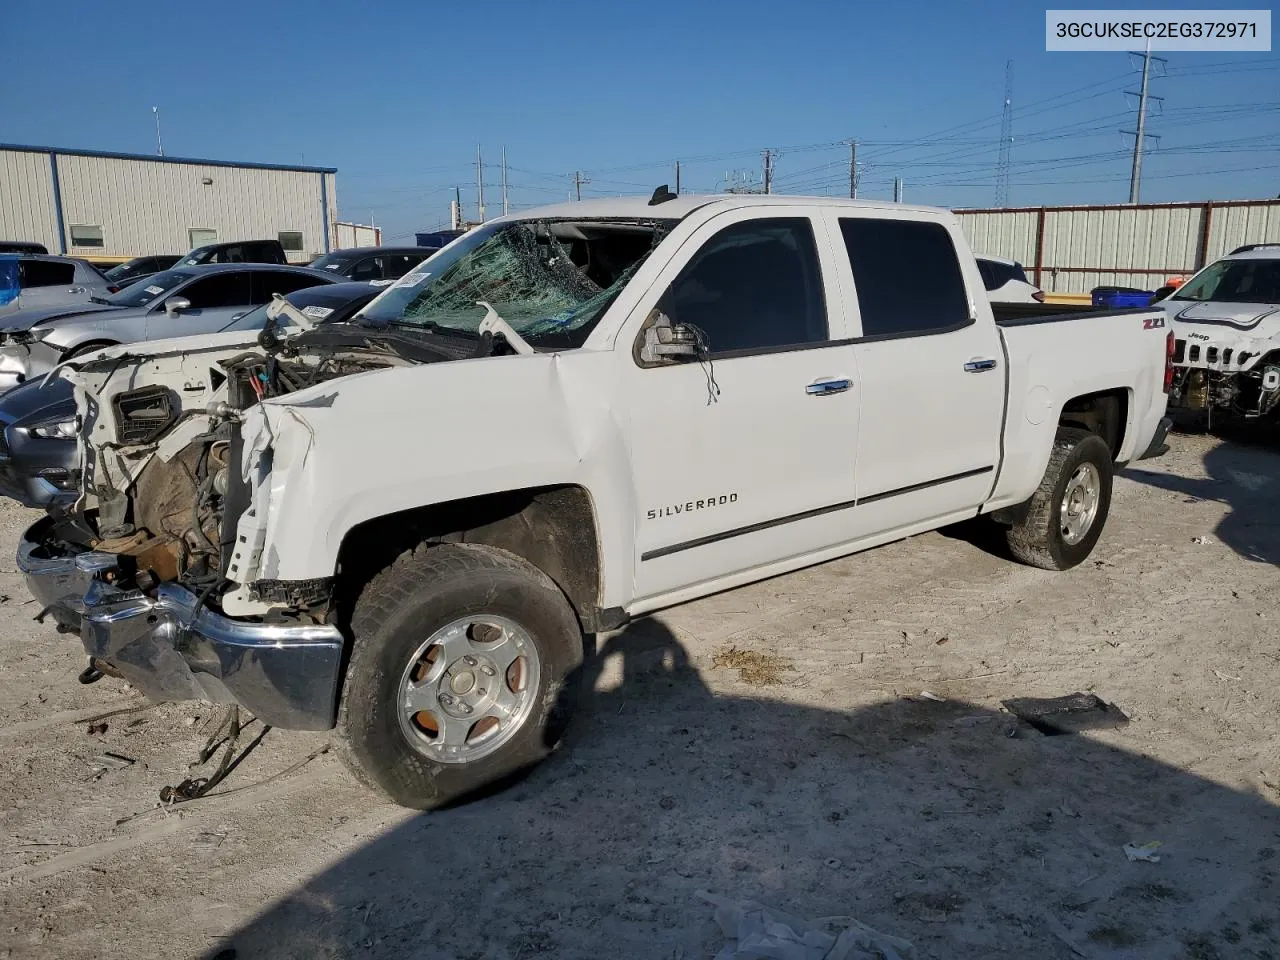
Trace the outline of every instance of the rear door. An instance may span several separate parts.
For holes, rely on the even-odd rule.
[[[19,260],[20,294],[19,309],[36,309],[87,300],[90,293],[83,285],[76,283],[75,265],[68,261],[33,259]]]
[[[853,458],[859,421],[854,361],[838,286],[830,280],[835,258],[818,210],[798,206],[736,209],[712,218],[685,241],[632,315],[650,319],[656,311],[699,332],[707,349],[703,359],[647,364],[631,349],[619,350],[621,390],[627,409],[634,494],[635,596],[643,599],[811,552],[845,540],[853,494]]]
[[[190,301],[191,307],[175,317],[169,317],[161,303],[147,316],[146,339],[156,339],[216,332],[236,317],[253,308],[251,270],[232,270],[208,274],[197,278],[170,293],[168,297],[184,297]]]
[[[1006,385],[1001,342],[987,306],[974,298],[984,294],[982,281],[966,245],[958,250],[951,232],[939,221],[905,211],[885,217],[830,215],[832,236],[840,240],[844,254],[841,277],[848,286],[861,334],[855,345],[861,390],[856,479],[860,534],[869,536],[980,506],[989,494],[999,462]]]

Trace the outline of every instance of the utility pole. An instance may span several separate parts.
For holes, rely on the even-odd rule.
[[[996,175],[995,207],[1007,207],[1011,160],[1012,124],[1013,67],[1013,60],[1009,59],[1006,64],[1005,89]]]
[[[485,220],[484,187],[483,178],[483,167],[480,144],[477,144],[477,177],[478,199],[478,219],[482,224]]]
[[[164,158],[164,152],[161,137],[161,131],[158,106],[153,106],[152,109],[155,121],[157,142],[157,155]]]
[[[1148,91],[1149,83],[1150,64],[1153,59],[1162,63],[1166,62],[1164,58],[1151,56],[1151,45],[1149,39],[1143,56],[1143,66],[1140,91],[1136,94],[1139,98],[1136,131],[1125,131],[1135,137],[1131,176],[1129,202],[1135,204],[1139,202],[1140,196],[1141,174],[1145,140],[1147,136],[1145,129],[1148,100],[1163,100],[1163,98],[1150,95]],[[1134,91],[1126,91],[1133,95]]]
[[[584,184],[590,183],[589,179],[584,177],[581,171],[575,171],[574,178],[574,182],[575,196],[577,201],[581,201],[581,189]]]
[[[675,163],[675,192],[678,196],[681,191],[681,165],[679,159]]]
[[[858,186],[857,157],[857,140],[850,142],[849,186],[849,195],[851,199],[856,199]]]
[[[771,149],[765,149],[763,153],[763,167],[764,189],[764,194],[771,194],[772,180],[773,155]]]
[[[463,221],[461,200],[460,195],[460,187],[455,186],[455,198],[451,205],[451,226],[454,231],[461,229]]]
[[[509,213],[508,196],[507,164],[506,157],[505,146],[503,146],[501,159],[502,165],[502,207],[503,215],[505,216]]]
[[[894,184],[894,202],[899,203],[903,202],[904,188],[903,178],[899,177],[895,177]]]

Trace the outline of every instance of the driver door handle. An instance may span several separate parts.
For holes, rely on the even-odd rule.
[[[833,379],[825,379],[816,381],[806,386],[805,393],[811,396],[828,396],[844,392],[850,389],[852,385],[852,380],[845,378],[837,378]]]
[[[984,372],[996,369],[998,365],[996,359],[985,358],[969,360],[964,365],[965,372]]]

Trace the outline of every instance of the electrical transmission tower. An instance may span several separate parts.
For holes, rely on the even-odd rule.
[[[1149,94],[1148,90],[1151,61],[1166,64],[1165,58],[1151,56],[1149,40],[1143,55],[1143,64],[1140,91],[1125,91],[1138,97],[1138,116],[1135,130],[1122,132],[1134,136],[1134,151],[1131,172],[1131,180],[1129,202],[1135,204],[1139,202],[1140,194],[1142,164],[1146,138],[1159,140],[1158,136],[1148,134],[1145,129],[1149,100],[1163,101],[1163,97],[1159,97]]]
[[[1005,79],[1005,89],[996,175],[995,200],[995,207],[1005,207],[1008,203],[1011,158],[1012,126],[1013,66],[1013,60],[1009,59],[1006,64]]]

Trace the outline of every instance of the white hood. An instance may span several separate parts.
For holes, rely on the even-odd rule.
[[[1280,350],[1280,305],[1259,303],[1203,302],[1169,300],[1160,303],[1165,310],[1176,338],[1187,343],[1180,366],[1224,368],[1249,370],[1273,350]],[[1207,357],[1210,347],[1216,351],[1212,361]],[[1197,356],[1193,359],[1191,349],[1198,346]],[[1230,360],[1222,360],[1228,349]]]

